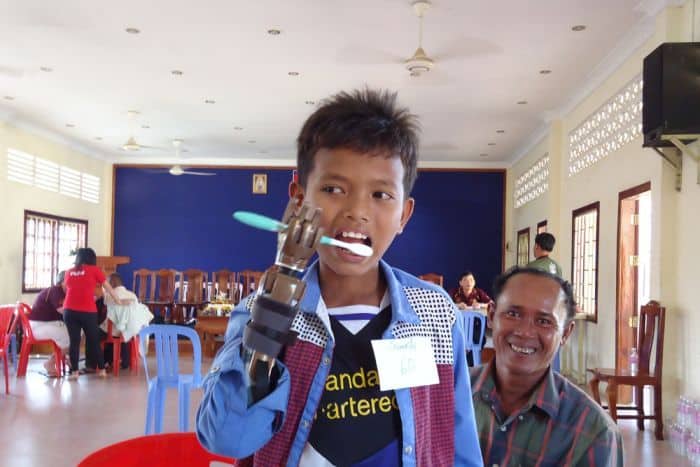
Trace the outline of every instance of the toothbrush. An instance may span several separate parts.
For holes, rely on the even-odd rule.
[[[237,211],[233,213],[233,218],[243,223],[256,228],[273,232],[284,231],[289,226],[276,220],[256,213],[245,211]],[[320,240],[321,244],[344,248],[359,256],[371,256],[373,252],[372,248],[364,244],[358,243],[348,243],[326,236],[322,236]]]

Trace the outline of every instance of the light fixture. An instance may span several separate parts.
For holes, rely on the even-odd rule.
[[[232,129],[239,131],[243,130],[243,128],[244,127],[236,126]]]
[[[288,75],[291,76],[298,76],[299,74],[300,73],[295,71],[292,71],[288,72]]]
[[[10,101],[14,100],[14,97],[13,96],[5,95],[4,98],[5,100],[9,100]]]
[[[100,141],[104,140],[103,139],[102,137],[95,137],[95,140]]]
[[[205,99],[204,103],[205,102],[207,104],[215,104],[216,101],[212,99]]]
[[[528,102],[525,100],[520,100],[522,101],[518,101],[517,104],[520,105],[526,105]]]
[[[571,30],[575,32],[579,32],[585,30],[586,28],[586,26],[584,25],[575,25],[571,27]]]
[[[74,128],[75,126],[75,124],[69,123],[68,124],[67,122],[66,127],[70,128]]]
[[[281,31],[282,30],[276,29],[268,29],[267,32],[270,35],[277,36],[275,35],[280,35]]]
[[[305,104],[310,105],[315,105],[315,101],[311,100],[307,100],[306,99]]]
[[[130,137],[127,141],[122,147],[124,150],[129,151],[137,151],[141,148],[140,147],[133,137]]]
[[[140,32],[140,30],[136,28],[132,27],[128,27],[124,30],[128,33],[131,34],[139,34]]]
[[[140,114],[140,111],[136,110],[129,110],[127,111],[128,115],[132,117]]]
[[[172,70],[171,73],[173,75],[179,76],[183,75],[183,71],[179,70]]]
[[[253,144],[257,143],[256,142],[256,140],[248,140],[248,143]]]
[[[482,153],[478,156],[483,157],[488,157],[488,154],[486,153]]]
[[[54,70],[51,67],[43,66],[39,68],[41,69],[40,70],[44,72],[51,72]]]
[[[553,73],[552,72],[551,70],[547,69],[543,69],[539,71],[539,73],[544,75],[549,74]]]
[[[497,128],[496,133],[501,134],[505,133],[505,130],[503,129],[498,129]]]
[[[149,125],[145,125],[145,124],[140,127],[143,129],[150,129],[150,126]]]
[[[494,146],[497,144],[494,142],[490,142],[489,141],[488,146]]]
[[[261,150],[260,149],[259,154],[266,154],[269,152],[266,150]]]

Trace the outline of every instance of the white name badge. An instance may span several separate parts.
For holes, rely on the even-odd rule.
[[[415,336],[410,338],[379,340],[372,340],[371,343],[373,348],[379,376],[380,387],[381,391],[429,385],[440,383],[430,338],[422,336]]]

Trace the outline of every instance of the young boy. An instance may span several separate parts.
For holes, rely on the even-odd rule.
[[[298,138],[298,182],[289,187],[292,198],[321,210],[321,225],[326,235],[345,241],[363,242],[373,249],[372,257],[359,257],[342,248],[319,246],[318,261],[310,266],[305,276],[306,292],[292,327],[299,334],[295,343],[286,347],[276,363],[280,378],[268,396],[249,406],[241,350],[241,337],[249,317],[247,300],[232,314],[226,335],[226,343],[217,356],[204,383],[204,396],[197,415],[197,436],[208,450],[240,459],[247,458],[245,465],[342,466],[482,465],[474,418],[461,325],[455,318],[455,308],[445,291],[386,264],[381,258],[397,234],[401,233],[411,216],[415,202],[409,195],[417,174],[417,121],[406,109],[397,109],[394,94],[367,90],[339,94],[324,103],[305,123]],[[439,381],[381,392],[379,383],[386,368],[379,367],[370,340],[408,340],[424,338],[432,348]]]

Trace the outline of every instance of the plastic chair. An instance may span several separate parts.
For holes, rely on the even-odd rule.
[[[201,373],[201,345],[197,333],[189,327],[174,325],[149,325],[140,331],[139,338],[142,346],[147,345],[149,335],[154,335],[157,366],[157,375],[152,378],[149,375],[147,361],[146,350],[142,351],[143,364],[148,386],[148,397],[145,430],[145,434],[162,432],[162,426],[164,411],[166,389],[170,387],[178,388],[179,397],[179,431],[188,431],[188,424],[190,400],[190,391],[194,388],[201,387],[202,382]],[[192,346],[193,360],[193,374],[179,374],[178,336],[183,336],[190,340]]]
[[[29,356],[32,345],[37,344],[47,344],[52,345],[55,358],[55,368],[57,376],[61,377],[65,369],[65,362],[63,353],[55,341],[49,339],[39,340],[34,337],[32,331],[29,321],[28,316],[31,311],[30,307],[24,303],[18,302],[16,312],[23,331],[23,337],[20,351],[19,364],[17,371],[17,376],[22,377],[26,376]]]
[[[103,352],[107,344],[112,344],[113,348],[112,370],[113,376],[118,376],[121,364],[121,345],[124,341],[122,336],[113,336],[113,324],[111,320],[107,319],[107,337],[101,341],[101,345]],[[129,342],[130,350],[130,369],[138,373],[138,364],[139,342],[138,336],[134,336]]]
[[[9,382],[8,359],[9,347],[11,336],[13,336],[16,324],[16,305],[0,305],[0,356],[3,359],[6,394],[9,394]]]
[[[443,276],[439,274],[435,273],[427,273],[419,276],[418,275],[419,279],[439,285],[441,287],[443,287]]]
[[[234,465],[235,459],[213,454],[203,448],[192,431],[185,433],[173,433],[149,435],[119,442],[103,448],[90,454],[79,463],[77,467],[139,467],[143,466],[156,467],[209,467],[210,463],[215,461]]]
[[[486,317],[481,313],[474,311],[458,311],[459,315],[463,321],[465,332],[465,350],[472,352],[474,366],[481,365],[481,349],[486,329]]]

